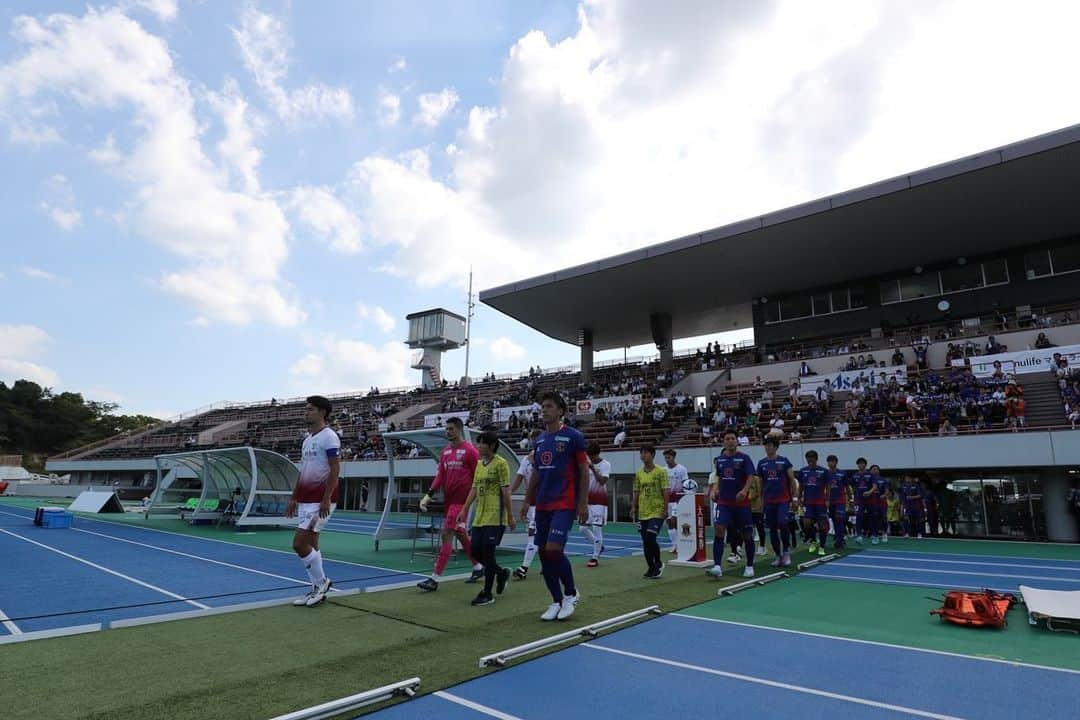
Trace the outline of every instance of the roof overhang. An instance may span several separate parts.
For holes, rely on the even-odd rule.
[[[480,301],[555,339],[578,345],[581,328],[591,328],[595,350],[651,343],[650,314],[670,313],[674,337],[688,337],[752,326],[751,306],[755,298],[851,281],[957,258],[992,253],[1080,231],[1080,124],[892,179],[624,254],[482,291]],[[657,278],[678,278],[678,282],[651,282]]]

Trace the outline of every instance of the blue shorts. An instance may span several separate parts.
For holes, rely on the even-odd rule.
[[[751,509],[748,507],[717,505],[715,509],[714,522],[715,526],[742,528],[752,527],[753,523]]]
[[[659,535],[661,528],[665,525],[665,520],[660,518],[650,518],[652,519],[643,520],[638,523],[639,528],[639,532],[643,534],[649,532]]]
[[[835,504],[830,506],[831,517],[837,522],[841,524],[846,524],[847,515],[846,508],[846,504]]]
[[[827,520],[828,516],[826,505],[806,505],[804,508],[804,517],[809,520]]]
[[[541,510],[537,509],[535,513],[536,531],[534,537],[534,543],[539,549],[549,543],[565,547],[571,529],[575,521],[576,515],[575,510]]]
[[[790,510],[788,501],[774,503],[767,503],[764,505],[766,526],[771,529],[778,529],[787,526]]]
[[[476,547],[491,545],[498,546],[501,542],[505,529],[501,524],[497,526],[474,526],[471,530],[470,537],[472,545]]]

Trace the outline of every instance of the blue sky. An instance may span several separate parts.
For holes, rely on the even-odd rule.
[[[24,377],[120,404],[127,411],[167,415],[221,400],[247,400],[415,383],[403,343],[406,313],[438,305],[464,313],[466,275],[474,266],[477,290],[669,239],[1074,123],[1080,100],[1060,90],[1074,78],[1068,31],[1076,9],[1065,3],[1018,16],[1008,4],[949,2],[913,18],[897,3],[839,2],[822,14],[796,2],[723,4],[516,2],[396,3],[121,0],[111,3],[9,2],[0,11],[0,210],[4,218],[0,344],[0,380]],[[474,324],[473,374],[576,363],[577,349],[552,341],[481,305]],[[446,357],[446,376],[462,374],[464,352]]]

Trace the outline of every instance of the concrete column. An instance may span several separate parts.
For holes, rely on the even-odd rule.
[[[591,329],[582,329],[581,334],[582,338],[580,368],[581,366],[581,382],[586,384],[591,382],[592,378],[594,355],[593,335]]]
[[[653,339],[659,351],[662,369],[671,371],[673,364],[673,350],[672,321],[670,313],[655,313],[650,316],[650,327]]]
[[[1048,476],[1041,480],[1043,505],[1045,516],[1048,540],[1058,542],[1080,542],[1080,530],[1077,517],[1070,513],[1067,504],[1067,497],[1070,487],[1069,479],[1064,474],[1064,468],[1053,468]]]

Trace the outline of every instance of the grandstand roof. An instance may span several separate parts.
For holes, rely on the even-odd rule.
[[[687,337],[752,326],[751,303],[759,297],[840,283],[965,256],[983,255],[1080,231],[1080,205],[1075,200],[1075,188],[1080,186],[1080,124],[838,194],[616,256],[481,291],[480,301],[554,338],[578,345],[580,328],[592,328],[595,350],[651,343],[649,315],[658,311],[671,313],[673,337]],[[720,267],[737,282],[721,281],[716,271]],[[679,278],[679,282],[647,282],[658,277]]]

